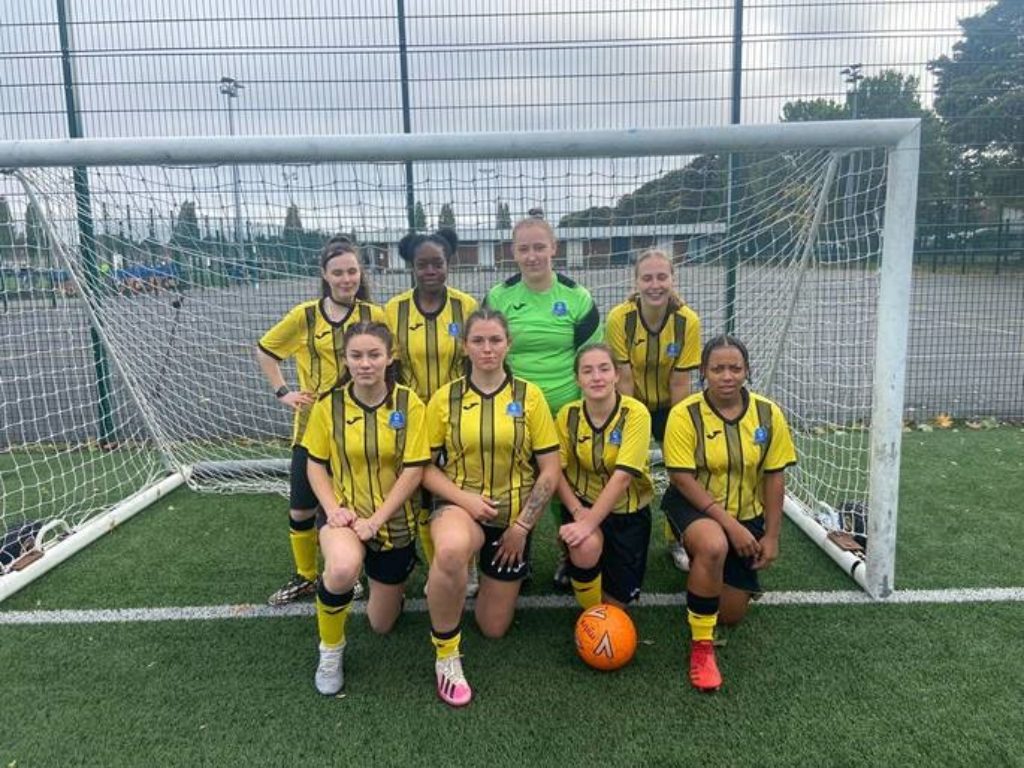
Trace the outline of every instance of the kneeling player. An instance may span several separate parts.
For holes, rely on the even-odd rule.
[[[562,474],[558,491],[566,511],[559,534],[569,549],[571,583],[578,602],[585,610],[602,601],[624,606],[639,596],[645,572],[651,528],[650,504],[653,492],[648,463],[651,423],[650,411],[636,399],[617,394],[618,373],[610,347],[599,343],[584,346],[575,357],[575,375],[584,397],[561,408],[556,423],[561,445]]]
[[[386,325],[371,322],[352,325],[344,335],[347,375],[340,385],[321,398],[314,407],[302,442],[309,454],[308,472],[310,483],[322,508],[316,520],[325,566],[318,585],[317,616],[320,639],[320,658],[314,682],[319,693],[332,696],[342,690],[345,628],[355,586],[364,566],[370,583],[367,615],[371,628],[378,633],[390,632],[402,609],[406,581],[415,565],[415,510],[410,498],[418,487],[430,455],[425,437],[425,408],[413,391],[395,383],[387,372],[392,359],[392,339]]]
[[[687,609],[691,633],[690,680],[699,690],[717,690],[722,682],[714,654],[713,634],[716,623],[735,624],[744,618],[751,598],[760,594],[759,572],[771,565],[778,555],[784,493],[784,469],[796,463],[796,454],[784,416],[776,404],[744,387],[750,370],[747,348],[732,336],[720,335],[710,340],[702,350],[700,372],[705,389],[679,402],[669,414],[665,440],[665,463],[672,483],[661,503],[666,516],[690,556],[691,566],[687,583]]]

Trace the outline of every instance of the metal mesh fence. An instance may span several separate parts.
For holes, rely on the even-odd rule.
[[[734,65],[740,60],[741,122],[763,123],[781,120],[921,116],[924,133],[907,397],[908,418],[926,419],[940,412],[966,417],[1024,418],[1024,121],[1011,96],[1024,88],[1024,12],[1017,1],[883,0],[854,3],[801,0],[593,1],[558,5],[531,0],[486,0],[457,6],[429,0],[368,0],[358,6],[315,0],[288,3],[230,0],[213,5],[192,0],[28,3],[4,0],[0,17],[0,134],[5,138],[62,138],[69,135],[68,77],[74,80],[75,133],[92,136],[416,133],[716,125],[729,122]],[[32,230],[21,200],[0,201],[0,313],[60,288],[58,277],[33,263]],[[530,193],[505,195],[513,219],[525,214],[543,180],[532,179]],[[232,236],[231,208],[222,221],[202,222],[204,237]],[[103,222],[103,211],[95,211],[100,236],[125,232],[125,221]],[[481,272],[465,282],[480,294],[496,275]],[[742,7],[742,45],[734,47],[737,10]],[[498,182],[496,168],[476,181],[483,189]],[[436,225],[440,207],[427,206],[425,224]],[[281,176],[281,195],[288,198],[294,180]],[[245,226],[274,230],[273,221]],[[427,170],[412,168],[418,184]],[[155,236],[170,238],[170,225]]]

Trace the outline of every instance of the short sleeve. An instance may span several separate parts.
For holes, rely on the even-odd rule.
[[[426,433],[429,450],[442,450],[445,446],[446,429],[449,421],[448,410],[448,402],[450,391],[450,386],[444,386],[433,394],[426,408]]]
[[[430,463],[430,447],[428,441],[426,426],[426,408],[418,396],[410,390],[409,394],[408,413],[405,449],[402,460],[404,466],[421,466]]]
[[[624,427],[615,467],[636,475],[643,473],[647,465],[649,455],[651,435],[651,417],[649,411],[638,403],[629,408]]]
[[[696,436],[687,406],[688,401],[684,400],[671,409],[667,421],[663,446],[665,466],[667,471],[684,472],[691,472],[696,470],[695,452],[696,444]]]
[[[781,409],[776,405],[772,403],[772,431],[771,442],[763,466],[764,472],[778,472],[796,464],[797,458],[795,449],[789,429]]]
[[[298,352],[306,341],[307,332],[304,307],[300,304],[288,312],[282,319],[263,335],[259,342],[260,349],[280,361],[291,357]]]
[[[627,347],[624,322],[625,314],[619,307],[614,307],[608,315],[605,331],[606,342],[612,351],[615,362],[619,365],[629,364],[629,353]]]
[[[682,352],[676,363],[674,370],[679,371],[686,371],[699,368],[701,352],[701,327],[700,320],[697,314],[688,308],[684,308],[687,317]]]
[[[560,449],[560,443],[550,411],[545,399],[539,388],[529,383],[527,389],[526,420],[530,435],[533,454],[540,454]]]
[[[569,410],[572,406],[571,402],[562,407],[559,411],[555,421],[555,426],[559,442],[559,448],[562,469],[566,469],[569,465],[569,458],[570,452],[568,428],[568,418]]]
[[[307,451],[310,458],[324,464],[328,463],[330,458],[330,445],[332,437],[332,406],[333,394],[321,398],[313,405],[301,444]]]

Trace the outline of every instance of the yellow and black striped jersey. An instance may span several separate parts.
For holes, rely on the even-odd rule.
[[[336,385],[345,368],[343,337],[346,329],[357,322],[373,321],[387,324],[387,319],[383,309],[377,305],[357,300],[344,319],[336,323],[325,316],[322,298],[301,303],[291,310],[259,340],[259,348],[279,361],[295,357],[299,390],[321,395]],[[301,443],[310,409],[301,409],[295,412],[292,443]]]
[[[781,409],[769,399],[742,389],[744,411],[734,420],[725,420],[709,402],[705,392],[695,393],[674,406],[669,414],[664,444],[665,467],[670,472],[691,472],[716,501],[722,504],[730,515],[741,520],[753,519],[763,514],[760,484],[764,473],[778,472],[796,463],[797,458],[789,429]]]
[[[431,450],[443,452],[445,458],[444,471],[457,487],[493,500],[499,510],[498,517],[490,524],[500,527],[512,524],[523,508],[533,487],[537,473],[533,456],[559,450],[559,442],[545,398],[537,386],[516,377],[509,377],[499,389],[487,396],[477,390],[467,377],[455,380],[437,391],[427,407],[427,427]]]
[[[467,294],[450,287],[446,287],[444,303],[438,311],[426,314],[417,303],[418,293],[413,288],[395,296],[387,302],[385,309],[389,324],[396,336],[404,383],[411,387],[425,403],[442,386],[463,375],[462,367],[464,358],[461,335],[465,319],[477,306],[476,300]]]
[[[696,313],[685,305],[666,315],[660,329],[648,329],[636,300],[630,299],[612,308],[606,320],[606,340],[612,351],[618,365],[630,364],[634,383],[634,396],[652,410],[672,406],[669,382],[673,371],[689,371],[699,367],[701,346],[700,322]]]
[[[367,518],[381,505],[405,467],[427,465],[430,459],[425,426],[425,407],[415,393],[403,385],[395,385],[381,404],[371,407],[359,401],[353,393],[353,385],[349,383],[326,394],[313,406],[302,444],[308,450],[309,459],[330,466],[335,495],[340,504]],[[408,499],[401,508],[367,545],[374,549],[385,550],[406,546],[414,542],[415,528],[414,504]]]
[[[624,470],[633,477],[625,493],[615,504],[613,512],[617,514],[633,513],[650,504],[653,496],[653,487],[649,469],[649,451],[651,435],[651,416],[646,407],[635,398],[618,395],[614,409],[603,425],[596,425],[591,421],[583,399],[569,403],[560,410],[556,422],[556,428],[561,442],[561,460],[564,473],[575,494],[591,504],[595,502],[615,470]]]

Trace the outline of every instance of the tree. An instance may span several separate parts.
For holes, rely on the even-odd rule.
[[[496,220],[495,225],[497,229],[510,229],[512,226],[511,216],[509,206],[507,202],[499,200],[497,204],[496,213]]]
[[[13,267],[14,257],[14,229],[9,205],[5,197],[0,196],[0,292],[5,310],[7,309],[6,283],[6,270]]]
[[[964,37],[954,44],[952,57],[944,55],[930,62],[929,67],[936,76],[935,110],[944,119],[948,138],[957,145],[961,167],[975,171],[981,190],[1001,203],[1024,205],[1024,55],[1024,4],[1019,0],[1000,0],[982,13],[960,21]]]
[[[790,122],[823,121],[847,119],[849,115],[846,106],[830,100],[820,98],[811,100],[800,100],[786,103],[783,107],[782,122]]]
[[[290,203],[287,209],[285,218],[283,232],[287,241],[290,236],[297,238],[302,232],[302,225],[298,208],[294,203]]]
[[[414,208],[413,225],[414,229],[418,231],[422,231],[427,229],[427,220],[425,212],[421,202],[417,201]]]
[[[452,205],[449,203],[444,203],[441,207],[440,213],[438,219],[438,224],[439,228],[448,227],[454,228],[456,225],[456,221],[454,211]]]
[[[50,244],[38,210],[33,202],[29,202],[26,207],[25,214],[25,239],[27,255],[29,266],[38,269],[50,266],[51,262]]]

